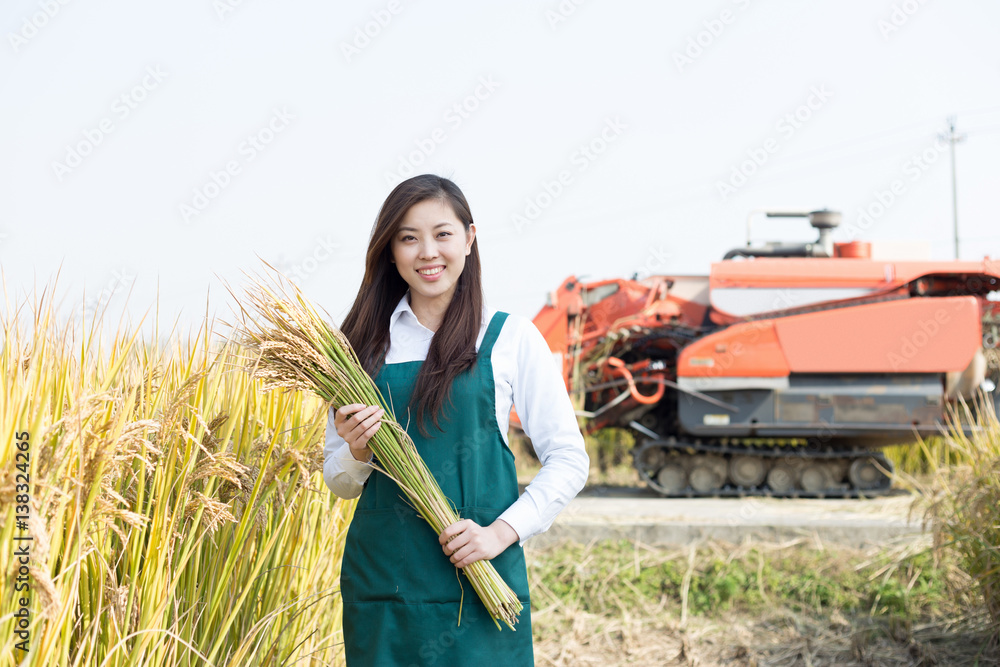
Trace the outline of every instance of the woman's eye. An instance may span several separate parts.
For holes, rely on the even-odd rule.
[[[405,242],[411,240],[415,240],[415,237],[411,235],[405,235],[407,236],[401,237],[400,241]],[[440,232],[437,236],[450,236],[453,234],[450,232]]]

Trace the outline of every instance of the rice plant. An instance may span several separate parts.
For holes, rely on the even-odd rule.
[[[961,428],[953,427],[946,443],[956,452],[961,465],[937,470],[933,495],[929,504],[928,515],[934,526],[936,547],[954,550],[960,557],[967,572],[978,587],[989,615],[995,637],[1000,638],[1000,533],[1000,425],[992,402],[981,395],[977,401],[975,415],[963,401],[952,417],[952,424],[973,423],[978,427],[968,436]]]
[[[342,661],[339,586],[341,551],[354,503],[335,500],[322,485],[322,445],[328,405],[303,393],[262,393],[260,383],[241,370],[239,351],[212,334],[211,321],[187,339],[172,334],[164,344],[143,341],[127,324],[110,331],[99,317],[89,328],[77,320],[58,322],[49,292],[13,303],[6,294],[0,367],[5,387],[0,413],[0,540],[0,667],[110,666],[337,664]],[[16,454],[29,433],[30,514],[19,526]],[[14,553],[15,537],[30,535],[30,590],[15,591],[20,564]],[[28,600],[30,648],[26,654],[18,649],[16,611],[23,596]]]
[[[912,476],[921,476],[931,474],[939,469],[968,463],[962,451],[951,446],[945,437],[939,436],[930,436],[925,439],[920,437],[916,442],[899,445],[895,445],[885,448],[884,453],[892,462],[896,472]]]

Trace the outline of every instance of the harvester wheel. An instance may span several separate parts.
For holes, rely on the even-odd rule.
[[[668,464],[670,457],[667,450],[657,447],[650,447],[641,449],[639,463],[648,470],[653,471],[657,470]]]
[[[717,456],[707,456],[697,460],[690,474],[690,483],[693,488],[700,493],[707,493],[720,490],[726,479],[727,466],[725,460]]]
[[[849,481],[858,490],[872,490],[888,488],[891,484],[891,477],[887,475],[885,471],[892,472],[891,465],[887,460],[881,457],[869,457],[856,459],[851,465],[848,472]]]
[[[749,456],[735,456],[730,460],[729,467],[729,477],[735,485],[745,488],[751,488],[759,486],[765,479],[767,472],[767,468],[763,459],[759,457]]]
[[[827,466],[821,463],[814,463],[805,467],[801,473],[800,482],[802,489],[811,493],[818,493],[833,486],[833,479]]]
[[[796,483],[796,478],[795,471],[789,466],[782,463],[773,467],[767,476],[767,484],[774,493],[783,494],[788,493],[795,489]]]
[[[682,466],[672,464],[663,467],[658,473],[656,478],[657,482],[664,492],[670,495],[680,494],[687,486],[687,475]]]

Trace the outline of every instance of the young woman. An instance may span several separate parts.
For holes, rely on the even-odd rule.
[[[346,656],[349,665],[533,665],[529,591],[522,544],[545,530],[586,481],[590,463],[563,380],[544,338],[529,319],[486,308],[482,290],[476,230],[467,201],[453,181],[424,174],[400,183],[385,200],[371,234],[362,286],[341,328],[398,419],[413,439],[427,465],[462,518],[439,535],[405,502],[401,489],[385,475],[373,472],[369,440],[378,429],[384,412],[377,406],[349,405],[330,412],[326,438],[324,475],[331,492],[344,499],[361,496],[346,539],[341,578]],[[490,560],[524,605],[515,632],[498,629],[466,578],[456,571],[482,559]],[[508,418],[513,403],[543,467],[519,498],[513,455],[507,444]],[[464,588],[460,626],[457,621]]]

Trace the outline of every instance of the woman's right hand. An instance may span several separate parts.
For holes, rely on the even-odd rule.
[[[384,410],[378,406],[366,406],[362,404],[349,404],[342,407],[335,412],[334,421],[338,435],[347,442],[355,459],[364,462],[369,462],[374,454],[367,444],[381,425],[381,418],[384,414]]]

